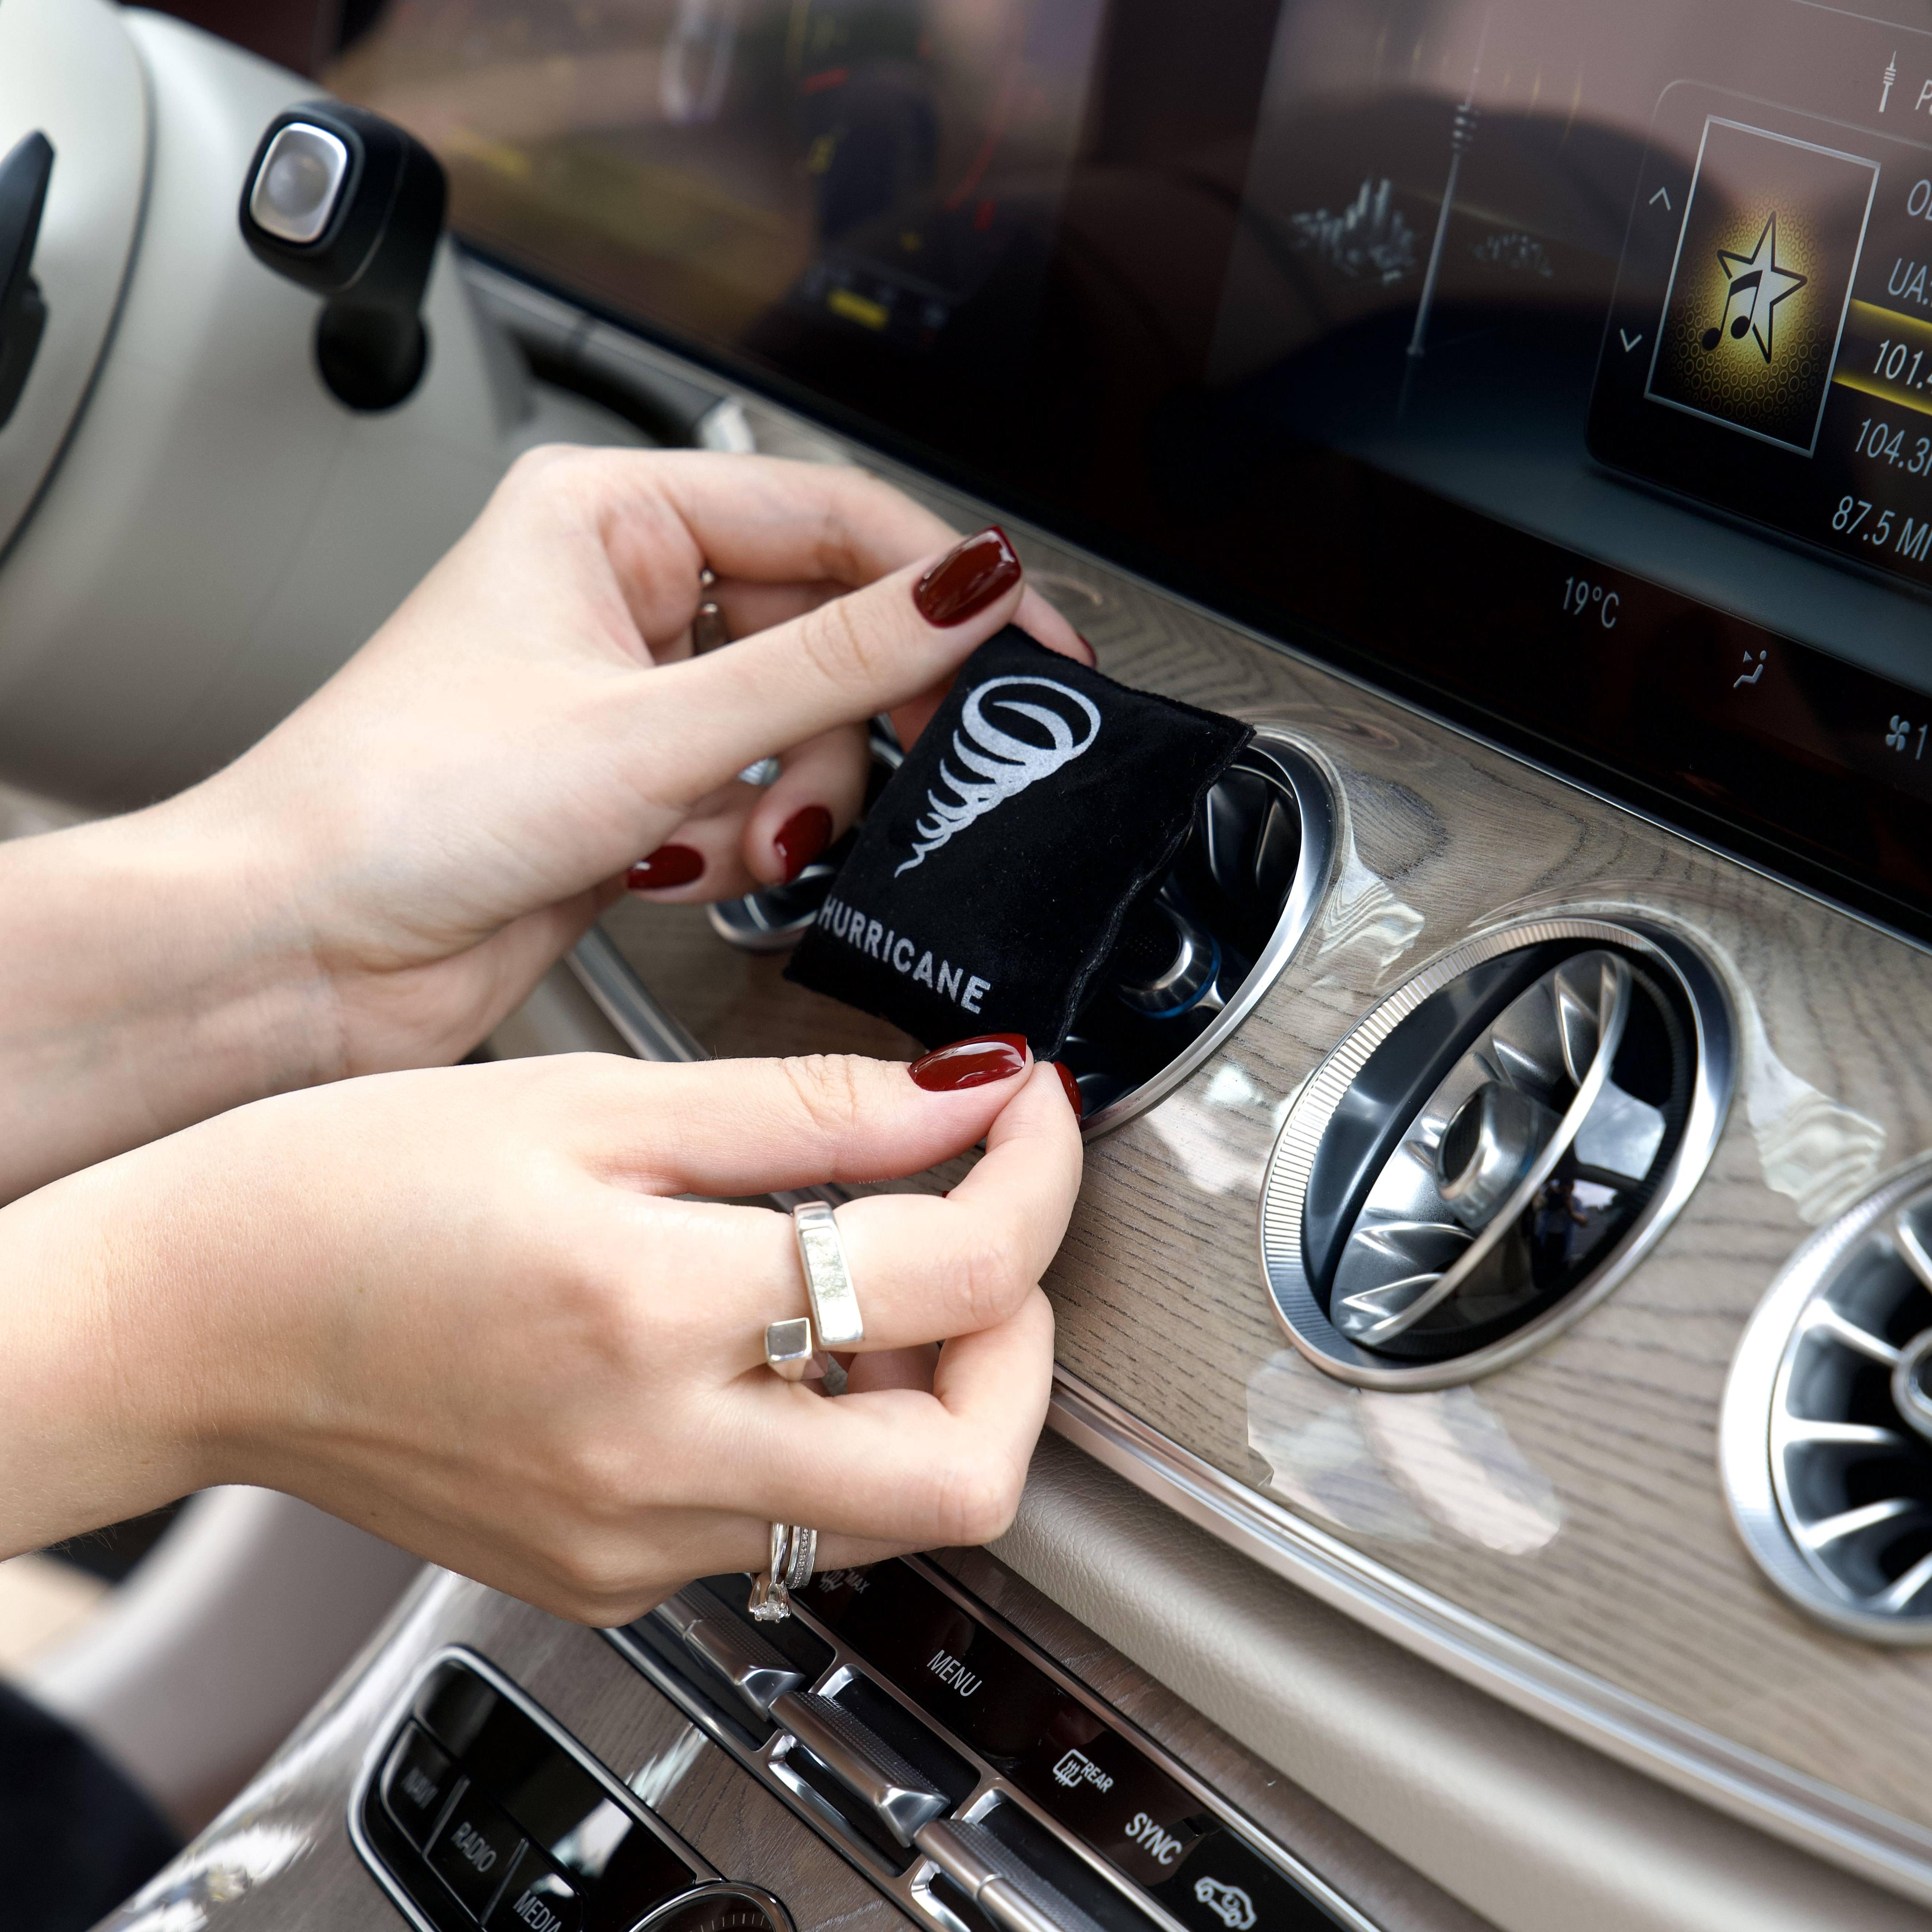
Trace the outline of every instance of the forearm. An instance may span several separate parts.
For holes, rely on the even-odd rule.
[[[146,812],[0,846],[0,1200],[13,1198],[54,1178],[252,1098],[332,1076],[340,1070],[340,1022],[326,978],[308,955],[286,884],[274,877],[250,830],[205,788]]]
[[[202,1371],[226,1358],[211,1334],[198,1334],[194,1300],[176,1294],[162,1256],[169,1244],[129,1210],[112,1165],[80,1174],[0,1209],[0,1558],[37,1548],[153,1508],[219,1478],[205,1464]]]

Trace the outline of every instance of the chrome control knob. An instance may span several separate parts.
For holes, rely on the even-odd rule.
[[[1125,968],[1113,990],[1124,1004],[1150,1018],[1168,1020],[1196,1010],[1217,1010],[1225,1002],[1218,983],[1223,961],[1220,941],[1164,898],[1156,898],[1135,910],[1133,929],[1124,935],[1124,944],[1116,956]]]
[[[1511,1195],[1558,1130],[1561,1119],[1555,1110],[1519,1090],[1492,1081],[1477,1088],[1453,1115],[1438,1144],[1436,1161],[1438,1191],[1459,1222],[1473,1231],[1485,1227]]]
[[[1921,1436],[1932,1440],[1932,1328],[1922,1332],[1904,1348],[1892,1368],[1889,1386],[1893,1400],[1901,1418]]]

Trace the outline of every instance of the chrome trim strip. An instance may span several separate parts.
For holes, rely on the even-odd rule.
[[[400,1724],[410,1716],[417,1692],[431,1672],[447,1662],[457,1662],[481,1678],[513,1705],[598,1784],[613,1802],[660,1840],[692,1873],[692,1889],[722,1880],[722,1876],[646,1805],[521,1687],[476,1652],[461,1644],[442,1646],[411,1675],[404,1690],[384,1712],[352,1786],[347,1807],[347,1828],[353,1848],[394,1904],[417,1932],[441,1932],[421,1911],[368,1839],[360,1814]],[[783,1917],[776,1921],[783,1928],[790,1922]]]
[[[1148,1494],[1263,1567],[1412,1652],[1532,1716],[1640,1771],[1846,1869],[1921,1902],[1932,1904],[1932,1832],[1728,1740],[1560,1660],[1426,1590],[1252,1490],[1156,1431],[1063,1370],[1058,1369],[1048,1424],[1064,1438]]]
[[[600,1633],[705,1734],[815,1829],[873,1885],[917,1916],[955,1932],[958,1922],[928,1894],[934,1863],[916,1852],[907,1870],[895,1876],[884,1870],[871,1847],[842,1831],[830,1808],[785,1774],[782,1760],[793,1739],[781,1724],[762,1748],[748,1748],[687,1688],[668,1673],[647,1648],[620,1628]],[[1345,1932],[1379,1932],[1376,1925],[1295,1856],[1230,1804],[1224,1796],[943,1570],[916,1556],[900,1559],[1144,1753],[1161,1770],[1197,1797],[1228,1828],[1328,1910]],[[1111,1867],[972,1748],[869,1666],[795,1598],[793,1612],[832,1651],[832,1659],[810,1688],[826,1694],[851,1677],[861,1678],[935,1735],[976,1773],[978,1782],[951,1814],[969,1820],[980,1820],[996,1802],[1016,1804],[1110,1889],[1120,1894],[1149,1920],[1150,1932],[1190,1932],[1146,1892]]]
[[[691,1033],[655,998],[613,940],[598,927],[594,927],[581,938],[567,958],[572,973],[632,1052],[641,1059],[662,1063],[688,1064],[707,1060],[712,1057]]]
[[[1083,1138],[1089,1142],[1109,1132],[1154,1106],[1187,1079],[1220,1048],[1272,987],[1312,925],[1332,882],[1336,853],[1334,800],[1340,792],[1340,781],[1326,771],[1312,749],[1276,725],[1259,724],[1242,757],[1274,767],[1270,775],[1291,791],[1299,815],[1301,844],[1292,888],[1270,940],[1233,998],[1202,1034],[1157,1074],[1093,1114],[1083,1125]]]
[[[1337,1044],[1303,1088],[1278,1133],[1264,1178],[1256,1220],[1261,1264],[1273,1309],[1292,1346],[1323,1372],[1351,1384],[1380,1390],[1430,1390],[1466,1383],[1515,1362],[1574,1323],[1610,1292],[1651,1250],[1701,1180],[1725,1124],[1734,1084],[1736,1029],[1729,998],[1718,976],[1688,941],[1649,919],[1616,920],[1555,914],[1494,928],[1461,944],[1420,970],[1371,1010]],[[1360,1347],[1334,1327],[1318,1302],[1303,1263],[1302,1202],[1322,1138],[1352,1084],[1378,1047],[1425,1000],[1478,964],[1512,951],[1552,940],[1576,940],[1630,950],[1675,981],[1694,1018],[1696,1072],[1682,1133],[1662,1184],[1616,1246],[1579,1287],[1504,1339],[1461,1355],[1406,1365]]]

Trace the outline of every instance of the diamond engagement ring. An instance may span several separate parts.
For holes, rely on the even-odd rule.
[[[775,1622],[790,1616],[791,1593],[802,1589],[810,1580],[815,1565],[817,1532],[811,1528],[774,1522],[771,1526],[769,1562],[766,1570],[754,1580],[747,1607],[749,1615],[758,1622]]]

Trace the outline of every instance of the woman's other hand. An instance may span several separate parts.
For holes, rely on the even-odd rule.
[[[316,1042],[316,1078],[454,1059],[478,1041],[618,892],[634,860],[648,859],[634,883],[674,900],[732,896],[791,875],[856,817],[867,774],[864,720],[893,709],[909,733],[922,722],[962,660],[1009,620],[1062,652],[1088,655],[1066,622],[1024,584],[1017,560],[997,531],[965,541],[902,494],[856,470],[749,458],[546,448],[518,463],[472,529],[363,651],[260,746],[179,804],[184,811],[255,827],[275,862],[260,877],[263,918],[301,932],[328,991],[328,1034]],[[734,644],[694,657],[692,626],[704,599],[716,599]],[[762,791],[735,774],[779,752],[783,774]]]
[[[0,1249],[9,1271],[8,1402],[0,1411],[0,1553],[35,1546],[212,1482],[258,1482],[296,1493],[422,1555],[581,1622],[621,1623],[692,1576],[760,1567],[772,1519],[819,1528],[825,1567],[997,1535],[1011,1517],[1049,1393],[1052,1318],[1036,1285],[1060,1240],[1078,1184],[1081,1142],[1060,1076],[1009,1045],[982,1057],[980,1085],[930,1091],[904,1066],[842,1058],[667,1067],[586,1055],[394,1074],[260,1102],[57,1183],[0,1212]],[[803,1281],[789,1216],[693,1199],[918,1172],[985,1138],[987,1153],[950,1196],[872,1196],[838,1210],[867,1334],[844,1397],[779,1381],[763,1364],[765,1324],[805,1312]]]

